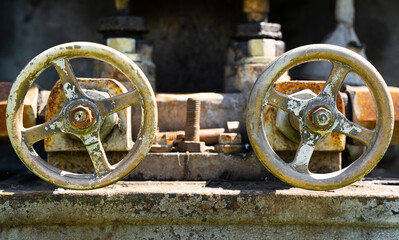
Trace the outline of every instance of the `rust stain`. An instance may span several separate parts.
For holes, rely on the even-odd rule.
[[[23,127],[33,127],[36,123],[37,110],[36,108],[37,104],[35,100],[37,101],[38,89],[36,85],[33,85],[31,89],[28,90],[26,97],[28,100],[25,99],[24,103],[23,120]],[[6,113],[7,103],[10,92],[13,82],[0,82],[0,138],[8,138],[8,134],[6,124]]]
[[[269,11],[269,8],[268,1],[262,0],[244,0],[243,9],[243,11],[247,13],[252,12],[258,12],[265,13]]]
[[[276,83],[274,87],[276,91],[289,95],[302,90],[309,89],[315,93],[315,94],[319,94],[323,88],[325,83],[324,81],[287,81],[283,82],[280,82]],[[340,112],[344,114],[345,114],[345,110],[344,105],[342,98],[343,97],[338,97],[337,100],[337,107]]]
[[[0,136],[3,137],[7,137],[8,135],[6,125],[6,111],[7,101],[9,94],[11,88],[13,83],[11,82],[0,82]]]
[[[0,104],[5,103],[3,102],[7,102],[8,97],[12,86],[13,82],[0,82]]]
[[[213,145],[217,143],[218,143],[218,139],[219,135],[225,132],[225,128],[213,128],[209,129],[200,129],[199,132],[200,137],[200,141],[204,141],[207,145]],[[185,131],[181,130],[179,131],[170,131],[160,132],[156,134],[158,139],[162,137],[160,136],[165,136],[166,140],[166,144],[171,145],[175,140],[180,139],[184,139],[185,135]]]
[[[267,134],[269,142],[276,151],[297,151],[298,145],[291,141],[280,132],[275,125],[276,109],[272,107],[267,107],[264,113],[264,125],[267,129]],[[289,95],[302,90],[309,89],[315,93],[315,94],[319,94],[323,88],[325,83],[324,81],[285,81],[276,83],[274,87],[276,91]],[[319,141],[316,146],[316,151],[343,151],[345,148],[345,135],[334,132],[329,134]],[[337,108],[341,113],[345,114],[345,110],[343,101],[341,95],[337,99]]]
[[[111,79],[103,78],[77,78],[80,85],[83,89],[90,90],[94,90],[108,92],[109,96],[114,96],[119,95],[124,93],[124,89],[123,85],[115,80]],[[59,115],[67,101],[63,89],[62,83],[59,79],[55,84],[51,90],[47,103],[45,114],[45,122],[49,121]],[[69,148],[73,150],[71,151],[84,150],[85,149],[83,145],[80,141],[75,141],[70,138],[67,134],[60,134],[55,136],[52,136],[44,140],[44,145],[47,152],[52,151],[60,151],[65,149],[63,148]],[[114,148],[110,145],[114,146],[118,145],[116,142],[112,144],[107,141],[103,143],[105,149]],[[126,111],[126,109],[119,112],[118,113],[120,119],[124,119],[127,117],[121,117],[120,113],[121,114],[125,115],[124,111]],[[120,148],[126,144],[124,141],[120,141],[124,143],[119,143]],[[130,127],[121,132],[131,131]],[[127,125],[124,122],[123,125]]]
[[[276,91],[289,95],[302,90],[308,89],[312,90],[315,94],[319,94],[325,85],[325,81],[289,81],[285,82],[280,82],[275,84]],[[320,141],[319,141],[317,145],[317,149],[325,149],[330,148],[329,145],[330,144],[339,151],[344,150],[345,140],[345,136],[339,133],[333,132]],[[341,113],[345,114],[345,108],[341,95],[337,99],[337,108]]]
[[[83,103],[85,104],[80,104],[72,108],[69,113],[69,117],[71,124],[78,128],[82,129],[90,127],[94,122],[95,116],[95,111],[91,105],[87,104]],[[75,115],[81,113],[81,115],[82,119],[76,119]]]
[[[353,117],[353,121],[358,124],[369,129],[375,129],[377,115],[376,114],[376,106],[373,98],[370,91],[367,87],[350,87],[349,91],[353,99],[352,107]],[[390,93],[392,98],[394,109],[394,129],[393,134],[390,145],[395,145],[399,144],[399,88],[395,87],[388,87]]]

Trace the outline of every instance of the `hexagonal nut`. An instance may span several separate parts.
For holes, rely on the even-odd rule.
[[[241,144],[242,141],[241,136],[240,134],[236,133],[223,133],[219,135],[218,139],[218,143],[221,144]]]
[[[184,152],[205,152],[205,142],[189,141],[180,141],[182,142],[178,142],[178,150]]]
[[[333,117],[331,111],[323,107],[320,107],[312,113],[312,123],[316,125],[316,126],[323,127],[330,125],[333,119]]]
[[[249,56],[254,57],[264,57],[266,56],[271,57],[275,57],[276,55],[276,40],[272,39],[252,39],[248,41],[248,50]]]
[[[131,38],[108,38],[107,40],[107,44],[108,46],[117,50],[123,53],[134,53],[136,50],[136,43],[135,39]]]

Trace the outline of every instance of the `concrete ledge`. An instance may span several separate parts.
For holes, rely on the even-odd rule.
[[[286,225],[299,225],[378,228],[399,228],[399,185],[384,185],[379,182],[372,182],[364,181],[336,191],[319,192],[309,191],[290,187],[282,183],[250,182],[222,182],[218,183],[192,182],[121,182],[105,188],[91,191],[77,191],[58,188],[45,184],[0,186],[0,225],[3,230],[15,227],[38,226],[96,226],[113,225],[117,226],[128,225],[135,226],[160,225],[213,225],[217,226],[226,225],[247,225],[251,226]]]
[[[15,228],[0,229],[0,239],[71,239],[81,239],[106,240],[113,239],[117,240],[122,239],[235,239],[239,240],[248,239],[280,239],[284,240],[291,239],[321,240],[328,239],[348,239],[352,240],[356,239],[396,239],[399,234],[399,230],[395,228],[356,228],[350,227],[299,225],[270,225],[266,226],[252,225],[232,225],[224,226],[202,225],[163,225],[159,226],[155,225],[138,226],[126,225],[91,226],[90,228],[86,226],[27,226]]]

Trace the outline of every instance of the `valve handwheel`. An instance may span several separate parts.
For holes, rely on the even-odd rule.
[[[155,97],[151,87],[146,77],[136,64],[123,54],[107,46],[86,42],[73,42],[53,47],[43,52],[30,61],[18,76],[12,87],[8,101],[6,114],[7,120],[7,128],[11,143],[19,157],[29,169],[41,178],[58,186],[74,189],[93,189],[108,185],[117,181],[125,176],[133,170],[147,154],[152,144],[157,124],[157,110]],[[67,101],[60,114],[52,120],[30,128],[23,128],[23,101],[28,89],[39,75],[49,66],[54,66],[60,76]],[[131,81],[135,89],[123,94],[101,100],[90,99],[79,86],[69,61],[74,58],[91,58],[101,60],[114,66]],[[142,111],[141,126],[139,134],[133,148],[121,161],[114,165],[109,163],[100,139],[100,128],[106,118],[110,115],[134,104],[140,104]],[[71,134],[81,139],[85,146],[95,170],[94,174],[78,174],[65,171],[52,166],[38,156],[33,147],[34,143],[59,133],[66,133]]]
[[[312,190],[327,190],[339,188],[355,182],[372,170],[383,156],[391,140],[394,121],[393,105],[389,91],[383,79],[376,69],[365,59],[359,55],[347,49],[331,45],[316,44],[296,48],[284,54],[274,61],[261,75],[256,82],[251,92],[248,103],[247,120],[247,129],[250,141],[257,156],[269,171],[282,180],[294,186]],[[341,170],[332,173],[318,174],[309,171],[309,162],[317,142],[326,134],[333,132],[342,133],[365,144],[366,149],[362,156],[350,165]],[[372,131],[348,120],[336,107],[337,94],[348,72],[354,72],[364,81],[371,92],[375,102],[377,111],[376,126]],[[274,83],[283,73],[296,66],[311,61],[329,61],[332,65],[332,71],[322,90],[316,97],[306,100],[299,99],[277,92],[274,88]],[[301,136],[301,140],[294,159],[291,163],[284,162],[273,150],[268,141],[263,129],[263,110],[267,104],[281,109],[299,118],[299,128]]]

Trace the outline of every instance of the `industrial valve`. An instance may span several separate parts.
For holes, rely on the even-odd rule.
[[[274,61],[261,75],[256,82],[251,92],[248,103],[247,120],[247,131],[252,146],[259,159],[268,170],[282,180],[294,186],[312,190],[327,190],[339,188],[352,183],[363,177],[375,167],[384,154],[391,140],[394,121],[394,114],[392,100],[384,80],[375,68],[364,58],[347,49],[331,45],[316,44],[296,48],[284,54]],[[314,173],[309,170],[309,162],[315,148],[320,141],[331,133],[339,133],[350,137],[364,145],[365,151],[358,159],[348,166],[340,170],[329,173]],[[368,129],[350,121],[337,108],[337,97],[342,84],[346,76],[349,72],[354,72],[363,80],[370,91],[375,103],[377,112],[376,125],[374,129]],[[332,70],[326,82],[318,95],[307,94],[307,96],[301,98],[279,92],[275,88],[276,81],[288,70],[298,65],[312,61],[329,61],[332,65]],[[294,158],[291,162],[285,162],[274,151],[265,133],[264,116],[263,111],[268,106],[273,106],[286,112],[294,118],[297,123],[300,134],[300,142]]]
[[[137,166],[150,150],[157,126],[157,105],[151,86],[142,71],[125,55],[111,48],[99,44],[83,42],[76,42],[61,45],[51,48],[35,57],[19,74],[11,90],[7,105],[7,128],[11,143],[20,158],[29,169],[43,179],[61,187],[75,189],[92,189],[102,187],[117,181],[127,175]],[[274,61],[262,74],[256,82],[249,97],[246,123],[250,142],[257,156],[269,171],[287,183],[302,188],[314,190],[328,190],[345,186],[361,178],[374,168],[385,152],[391,140],[393,128],[393,104],[386,84],[375,68],[365,59],[349,50],[331,45],[308,45],[289,51]],[[344,114],[344,104],[338,93],[346,75],[351,72],[356,74],[367,84],[375,103],[377,115],[375,129],[368,129],[347,119]],[[23,126],[23,103],[28,90],[40,74],[47,68],[53,65],[61,79],[55,84],[49,98],[48,106],[51,110],[46,111],[46,123],[27,128]],[[363,144],[365,151],[356,161],[344,168],[328,173],[313,172],[309,165],[312,154],[320,149],[318,145],[336,140],[336,144],[322,147],[322,151],[342,151],[345,145],[344,134]],[[133,85],[133,90],[128,91],[114,79],[84,79],[75,77],[69,60],[75,58],[92,58],[111,64],[127,77]],[[46,150],[49,154],[59,151],[87,151],[93,167],[93,172],[84,174],[67,170],[49,161],[44,161],[36,152],[32,145],[43,139]],[[326,83],[297,83],[293,81],[277,82],[280,77],[291,68],[310,61],[329,61],[333,68]],[[280,157],[266,133],[272,127],[279,129],[292,143],[287,149],[298,146],[294,160],[288,163]],[[127,108],[133,105],[140,105],[142,114],[139,132],[135,144],[130,143],[131,129],[123,126],[121,119],[125,118],[125,122],[130,122],[130,113]],[[121,160],[114,164],[105,152],[109,150],[125,151],[131,148],[130,152]],[[278,108],[276,126],[272,126],[264,113],[269,106]],[[281,87],[285,84],[298,89],[296,93],[280,92]],[[128,134],[115,137],[113,129],[115,125],[122,126],[122,130]],[[300,90],[299,86],[313,86],[313,90]],[[62,140],[65,144],[56,145]],[[77,139],[80,143],[75,145]]]
[[[30,61],[18,76],[11,89],[8,101],[6,114],[7,120],[7,128],[10,140],[16,152],[20,158],[29,169],[41,178],[56,185],[66,188],[77,189],[92,189],[108,185],[121,179],[133,170],[147,154],[151,147],[154,137],[157,124],[157,108],[154,93],[146,77],[136,64],[123,54],[109,47],[98,44],[85,42],[73,42],[53,47],[43,52]],[[60,77],[65,98],[65,102],[60,109],[58,114],[43,124],[27,128],[23,127],[23,101],[28,90],[38,76],[46,69],[51,66],[55,67]],[[33,148],[33,144],[39,141],[63,133],[72,135],[82,142],[89,155],[95,172],[88,174],[81,174],[70,172],[54,167],[40,157]],[[83,90],[79,83],[84,80],[76,78],[68,60],[75,58],[91,58],[106,62],[112,65],[127,77],[134,86],[133,90],[115,96],[111,96]],[[136,104],[141,105],[142,115],[139,134],[136,141],[127,155],[116,164],[111,165],[105,153],[102,139],[107,132],[105,125],[114,124],[118,120],[114,113]],[[86,84],[96,84],[96,81],[86,81]]]

